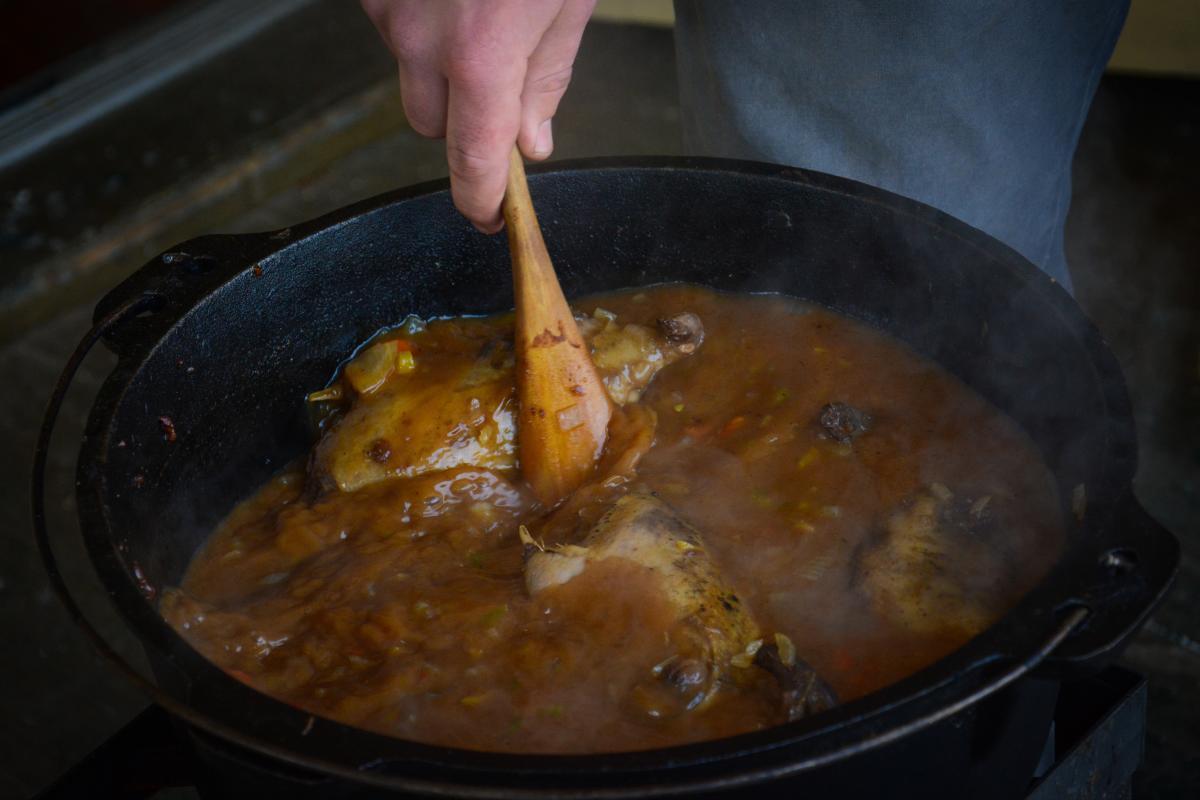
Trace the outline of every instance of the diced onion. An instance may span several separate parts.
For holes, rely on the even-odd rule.
[[[306,399],[308,403],[327,401],[336,401],[342,399],[343,393],[341,384],[335,384],[333,385],[313,392],[307,395]]]
[[[795,665],[796,655],[796,650],[794,645],[790,638],[783,634],[777,632],[774,636],[780,659],[783,664],[789,667]]]
[[[373,344],[361,351],[344,369],[344,377],[359,394],[367,394],[377,390],[395,370],[396,366],[395,354],[397,350],[394,341],[386,341]]]

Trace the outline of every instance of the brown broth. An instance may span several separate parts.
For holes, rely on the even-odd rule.
[[[165,595],[162,613],[195,647],[233,675],[274,697],[333,719],[401,738],[485,750],[520,752],[592,752],[634,750],[716,738],[781,723],[778,689],[764,673],[729,682],[706,707],[667,718],[653,719],[629,700],[632,687],[671,652],[663,634],[670,617],[645,568],[602,561],[555,591],[531,599],[525,588],[518,523],[538,531],[543,516],[512,471],[459,468],[312,498],[299,468],[282,474],[236,508],[195,557],[180,588]],[[928,485],[946,486],[980,513],[1004,503],[1004,530],[940,565],[991,621],[1007,609],[1042,576],[1062,546],[1060,517],[1050,475],[1027,438],[1011,422],[946,372],[888,337],[834,313],[778,297],[725,295],[693,286],[673,285],[582,299],[574,307],[591,314],[599,306],[643,325],[685,309],[700,316],[708,333],[699,352],[661,371],[640,401],[658,414],[655,445],[638,467],[638,477],[695,527],[727,583],[736,589],[763,632],[781,631],[844,701],[897,681],[959,647],[980,628],[939,620],[912,626],[872,603],[862,565],[890,516]],[[873,416],[871,429],[847,446],[825,436],[813,421],[829,401],[845,401]],[[481,325],[492,324],[491,337],[511,336],[511,318],[472,324],[465,340],[451,325],[434,325],[422,336],[477,343]]]

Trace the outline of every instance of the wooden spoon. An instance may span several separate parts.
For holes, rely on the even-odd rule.
[[[515,146],[511,154],[506,191],[502,206],[512,258],[516,313],[515,343],[520,414],[518,421],[518,448],[522,473],[541,503],[552,507],[580,485],[592,469],[603,448],[612,411],[610,401],[560,287],[534,212],[520,152]]]

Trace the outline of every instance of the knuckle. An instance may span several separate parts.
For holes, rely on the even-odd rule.
[[[495,75],[495,67],[490,61],[477,54],[455,53],[447,58],[444,69],[445,74],[448,80],[453,83],[468,85],[475,85],[485,83]]]
[[[535,93],[544,94],[561,94],[568,88],[573,72],[573,66],[567,66],[533,78],[529,82],[529,90]]]
[[[399,62],[411,65],[430,61],[429,43],[426,37],[422,35],[413,26],[396,25],[391,28],[389,35],[390,46],[394,55]]]
[[[467,145],[457,144],[448,148],[448,165],[452,178],[473,183],[492,174],[495,170],[495,164],[493,160]]]

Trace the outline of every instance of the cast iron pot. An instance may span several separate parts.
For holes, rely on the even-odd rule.
[[[220,796],[285,788],[295,796],[353,796],[374,791],[462,797],[621,797],[662,795],[880,792],[892,796],[1011,796],[1026,787],[1044,744],[1059,680],[1109,662],[1162,598],[1178,565],[1178,542],[1143,511],[1130,491],[1137,451],[1129,402],[1116,360],[1068,294],[1015,252],[942,212],[874,188],[819,173],[756,163],[693,159],[591,160],[532,170],[531,189],[566,295],[684,280],[727,290],[785,293],[827,306],[892,334],[942,365],[1024,426],[1054,473],[1069,531],[1067,548],[1043,582],[1003,619],[961,649],[903,682],[810,719],[718,741],[645,752],[566,757],[479,753],[391,739],[320,718],[267,697],[225,675],[184,642],[156,612],[158,590],[178,583],[192,554],[230,507],[310,445],[302,397],[325,382],[354,345],[405,316],[490,312],[512,306],[506,239],[477,234],[453,210],[444,181],[395,192],[281,232],[195,238],[153,260],[100,301],[95,323],[59,382],[62,391],[89,347],[101,337],[120,359],[95,400],[80,453],[77,491],[82,534],[100,578],[148,653],[158,681],[135,678],[186,726],[208,771],[203,783]],[[83,620],[58,573],[44,532],[40,475],[35,480],[35,522],[52,577],[78,619]],[[53,400],[42,435],[47,442],[61,392]]]

